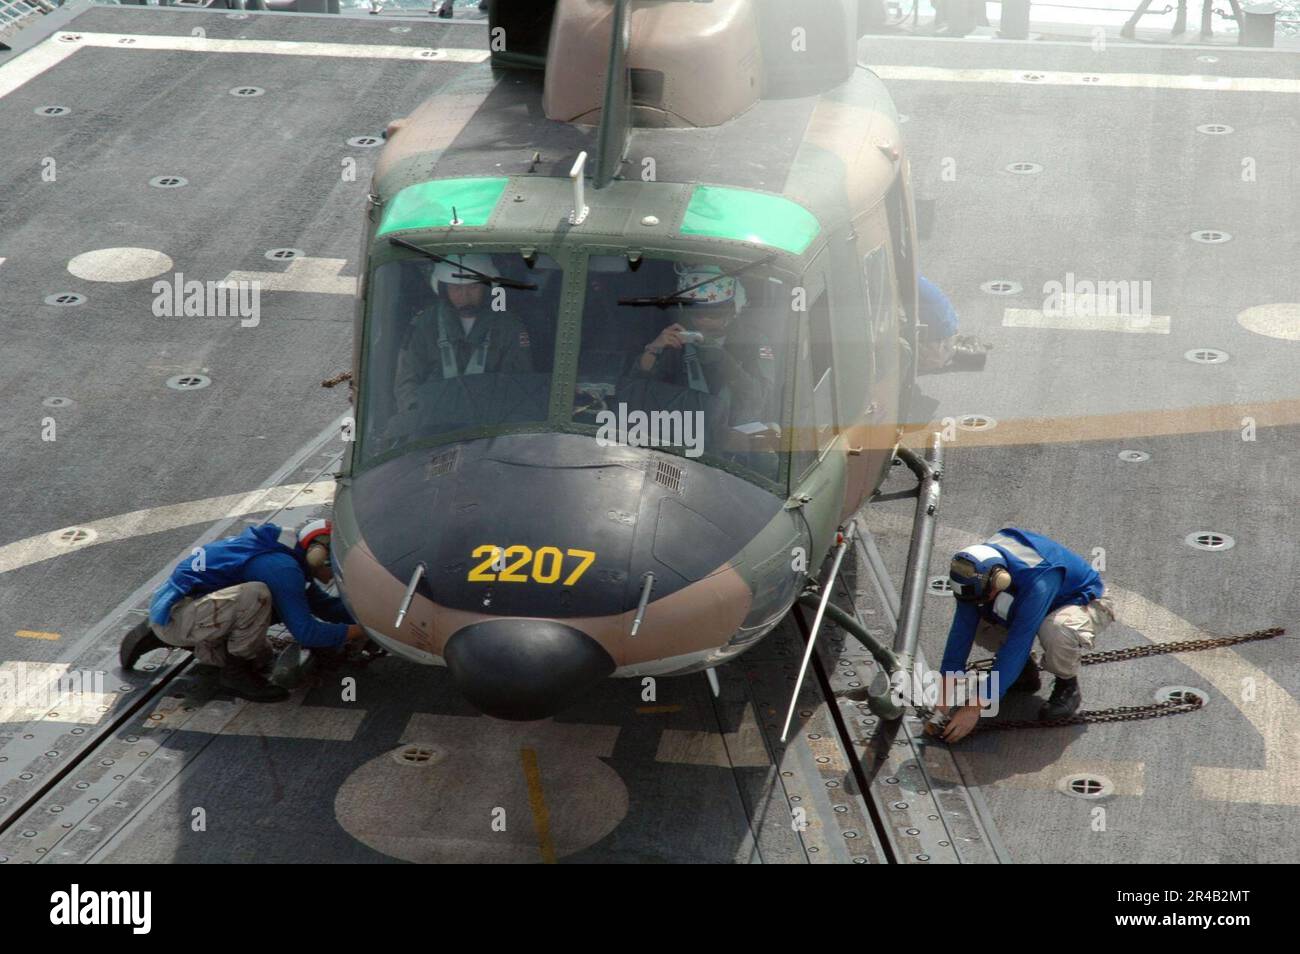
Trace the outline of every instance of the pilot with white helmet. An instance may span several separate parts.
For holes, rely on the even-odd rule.
[[[675,264],[678,290],[674,298],[683,305],[681,321],[668,325],[645,347],[634,368],[644,375],[660,381],[680,383],[690,389],[719,396],[725,393],[731,402],[730,423],[734,425],[775,420],[776,410],[769,405],[776,390],[776,364],[773,346],[760,332],[742,328],[737,320],[747,303],[744,287],[737,278],[725,275],[717,265]]]
[[[1039,668],[1030,653],[1036,635],[1043,650],[1043,667],[1056,676],[1052,694],[1037,713],[1040,720],[1063,719],[1075,713],[1082,703],[1078,679],[1081,655],[1093,646],[1093,638],[1115,619],[1112,601],[1103,597],[1105,587],[1097,571],[1081,556],[1045,536],[1016,528],[1004,528],[984,543],[965,548],[954,555],[950,567],[950,583],[958,603],[940,667],[946,690],[937,711],[949,717],[942,738],[953,743],[970,733],[982,712],[978,702],[955,706],[949,680],[965,672],[972,642],[996,654],[992,671],[998,699],[1009,690],[1034,692],[1040,687]]]
[[[401,411],[415,406],[420,386],[429,380],[441,380],[486,373],[529,373],[532,369],[529,333],[518,319],[488,306],[490,286],[486,278],[499,276],[490,256],[483,254],[449,255],[449,261],[436,263],[430,283],[436,295],[435,301],[416,315],[408,340],[398,356],[395,391]]]

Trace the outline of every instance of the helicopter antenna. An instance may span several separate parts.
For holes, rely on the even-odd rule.
[[[613,181],[627,153],[632,125],[632,113],[631,78],[627,60],[630,33],[629,0],[615,0],[611,33],[610,50],[600,124],[598,129],[593,184],[594,188],[601,189]]]

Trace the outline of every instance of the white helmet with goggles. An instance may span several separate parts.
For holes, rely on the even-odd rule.
[[[478,272],[491,277],[499,276],[492,259],[489,255],[478,253],[458,254],[446,256],[449,261],[440,261],[434,267],[430,281],[431,286],[435,292],[439,292],[439,284],[474,284],[483,281],[473,273]]]

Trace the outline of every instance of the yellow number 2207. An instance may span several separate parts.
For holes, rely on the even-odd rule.
[[[472,556],[482,560],[468,572],[467,580],[474,582],[501,582],[524,583],[531,581],[546,584],[555,584],[561,577],[565,557],[575,557],[579,562],[562,582],[564,586],[571,586],[582,576],[595,560],[596,554],[591,551],[570,548],[563,553],[556,547],[543,547],[534,552],[531,548],[521,545],[501,546],[484,544],[473,549]]]

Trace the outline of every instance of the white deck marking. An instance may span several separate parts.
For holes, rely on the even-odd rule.
[[[171,270],[174,264],[172,259],[161,251],[137,247],[112,247],[84,252],[72,258],[67,265],[68,272],[76,277],[89,281],[102,282],[133,282],[155,277]]]
[[[1002,325],[1006,327],[1135,333],[1170,334],[1170,316],[1126,314],[1121,313],[1074,317],[1066,313],[1057,314],[1028,309],[1005,308]]]
[[[1008,84],[1024,86],[1072,86],[1193,90],[1300,93],[1300,80],[1265,77],[1185,76],[1144,73],[1069,72],[1016,69],[960,69],[920,66],[880,65],[871,68],[882,80],[958,82]],[[1029,81],[1022,78],[1026,74],[1040,76],[1039,80]]]
[[[1283,340],[1300,341],[1300,302],[1262,304],[1248,308],[1238,314],[1237,321],[1244,328],[1253,333]]]
[[[183,697],[168,696],[155,710],[148,723],[151,729],[166,728],[209,734],[349,742],[354,740],[366,713],[364,709],[302,705],[307,690],[301,689],[294,693],[288,702],[264,704],[218,699],[209,700],[196,710],[186,711],[185,705],[192,701]]]
[[[299,483],[279,485],[269,495],[266,490],[215,497],[126,513],[80,525],[95,532],[84,543],[69,545],[54,544],[48,531],[0,547],[0,574],[14,570],[93,546],[203,523],[277,509],[283,502],[296,495],[295,506],[315,506],[332,502],[335,488],[331,479],[307,484]]]
[[[285,271],[232,271],[222,280],[226,283],[233,284],[240,281],[256,282],[262,292],[279,291],[306,292],[346,295],[353,295],[356,290],[356,277],[340,276],[338,272],[346,265],[348,259],[318,258],[306,256],[290,261]]]
[[[29,81],[70,56],[77,50],[77,45],[66,42],[58,42],[51,39],[41,43],[6,63],[0,67],[0,100]]]
[[[220,53],[240,53],[326,58],[413,60],[430,63],[454,63],[471,64],[486,61],[490,55],[487,50],[459,48],[424,48],[409,46],[213,38],[209,37],[67,32],[54,35],[53,41],[61,48],[76,49],[82,47],[111,48],[132,52],[144,50]],[[62,40],[63,36],[78,37],[78,40]]]
[[[69,664],[65,662],[8,661],[0,665],[0,724],[11,723],[26,725],[37,721],[94,725],[107,713],[100,708],[111,708],[118,694],[114,692],[99,692],[94,689],[94,674],[83,669],[69,673]],[[101,685],[105,677],[100,674]]]
[[[489,51],[463,48],[423,48],[407,46],[205,38],[190,36],[164,36],[63,31],[54,35],[0,67],[0,100],[84,47],[111,48],[126,51],[172,51],[261,54],[308,57],[386,60],[409,60],[433,64],[444,63],[474,64],[486,61]]]
[[[727,767],[765,767],[772,765],[752,706],[747,704],[736,732],[720,734],[715,731],[667,729],[662,731],[655,758],[656,762]]]

